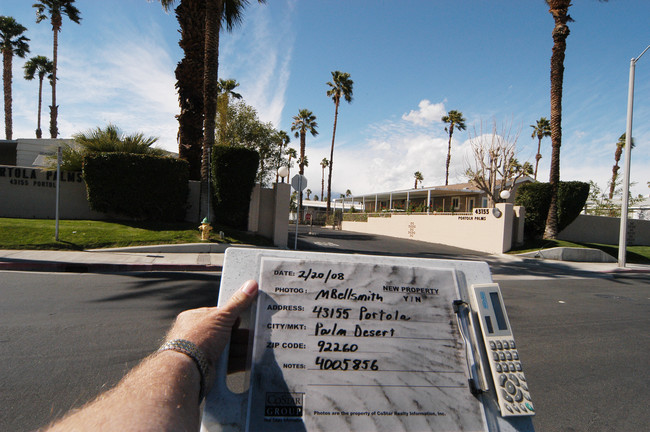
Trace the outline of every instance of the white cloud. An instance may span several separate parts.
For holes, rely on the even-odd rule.
[[[442,117],[447,114],[444,106],[444,102],[433,104],[427,99],[424,99],[418,104],[419,110],[412,110],[407,114],[402,114],[402,119],[419,126],[425,126],[433,122],[440,122]]]
[[[220,77],[236,79],[240,84],[239,90],[247,104],[255,107],[261,120],[271,122],[276,128],[280,125],[286,98],[286,92],[289,82],[294,36],[291,23],[293,7],[290,3],[281,23],[273,22],[268,8],[252,3],[247,12],[241,27],[236,29],[230,34],[222,34],[221,39],[223,45],[220,51],[220,68],[219,73]]]
[[[367,131],[369,137],[363,142],[353,146],[336,140],[332,186],[334,198],[349,188],[355,194],[361,194],[413,188],[414,183],[414,172],[419,171],[423,174],[425,186],[435,186],[444,184],[448,139],[443,128],[428,128],[424,130],[413,122],[412,117],[407,119],[404,115],[400,121],[389,120],[368,126]],[[467,142],[462,140],[462,134],[455,134],[452,144],[452,156],[450,168],[450,183],[464,182],[465,156],[468,146]],[[309,160],[318,161],[314,166],[306,168],[306,174],[311,184],[315,183],[319,191],[315,193],[320,196],[321,170],[318,164],[323,157],[329,158],[329,144],[323,139],[321,148],[314,143],[308,145],[307,152]],[[433,105],[428,101],[420,103],[420,112],[430,112],[427,107],[442,106],[442,103]]]

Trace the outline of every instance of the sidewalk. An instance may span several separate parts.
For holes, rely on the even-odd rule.
[[[178,245],[146,246],[127,248],[102,249],[83,251],[18,250],[0,250],[0,270],[45,271],[53,272],[100,273],[110,273],[148,271],[195,271],[218,272],[222,271],[223,259],[225,250],[231,244],[182,244]]]
[[[194,243],[190,244],[148,246],[80,251],[21,250],[0,250],[0,270],[61,272],[88,273],[110,273],[163,271],[222,272],[225,249],[234,245],[209,243]],[[544,272],[571,269],[579,274],[590,273],[599,273],[605,275],[616,275],[641,273],[650,274],[650,265],[629,264],[624,268],[619,268],[616,263],[558,261],[525,257],[514,255],[501,254],[489,256],[486,260],[493,268],[493,273],[502,273],[506,277],[508,272],[501,272],[497,268],[505,268],[510,264],[515,264],[516,268],[512,272],[514,276],[526,267],[532,270],[531,274],[543,266]],[[235,245],[235,247],[252,247],[245,245]]]

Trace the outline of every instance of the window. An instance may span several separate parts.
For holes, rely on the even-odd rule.
[[[452,197],[451,199],[452,209],[454,210],[458,210],[460,207],[460,197]]]
[[[482,208],[487,208],[488,206],[488,198],[486,197],[482,197]]]
[[[467,211],[469,212],[473,211],[473,210],[475,206],[475,199],[473,198],[469,198],[468,200]]]

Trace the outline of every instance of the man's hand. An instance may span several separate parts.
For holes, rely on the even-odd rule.
[[[231,333],[236,324],[241,313],[250,306],[256,297],[258,289],[257,281],[249,280],[242,285],[232,296],[226,305],[222,307],[208,307],[185,311],[179,314],[174,324],[166,336],[166,341],[177,339],[184,339],[194,343],[198,348],[202,350],[213,368],[221,353],[230,339]],[[241,331],[234,330],[236,334],[241,334]]]

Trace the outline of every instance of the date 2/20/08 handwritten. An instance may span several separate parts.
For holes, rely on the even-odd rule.
[[[340,281],[345,280],[345,274],[342,272],[335,272],[331,269],[328,269],[326,273],[323,271],[314,271],[311,267],[307,270],[299,270],[299,271],[279,269],[274,270],[273,275],[275,276],[279,276],[296,277],[305,281],[312,280],[322,280],[325,284],[331,279]]]
[[[326,284],[330,279],[335,280],[344,280],[345,278],[344,273],[334,273],[330,268],[327,273],[319,272],[314,272],[310,267],[307,271],[303,270],[299,270],[297,277],[302,279],[306,281],[309,279],[323,279]]]

